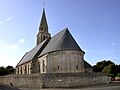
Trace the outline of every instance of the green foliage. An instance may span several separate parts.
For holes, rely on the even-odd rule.
[[[13,74],[15,69],[14,70],[13,66],[7,66],[6,68],[9,73],[9,74]]]
[[[101,71],[107,74],[108,76],[113,77],[115,76],[114,70],[115,66],[114,64],[110,64],[109,66],[105,66],[105,68]]]
[[[102,72],[102,70],[103,70],[105,66],[107,66],[111,64],[112,64],[116,65],[114,63],[109,60],[107,61],[103,60],[105,61],[98,62],[96,65],[93,66],[93,71],[96,72]]]
[[[93,67],[93,71],[96,72],[102,72],[107,74],[108,76],[113,77],[118,76],[118,73],[120,73],[120,65],[116,65],[112,62],[110,60],[106,61],[105,60],[100,62],[99,62],[95,65]]]
[[[108,65],[107,67],[106,65],[102,71],[103,73],[107,73],[108,69]]]
[[[2,67],[4,66],[0,67],[0,76],[11,74],[15,73],[14,72],[14,68],[12,66]]]
[[[114,78],[116,76],[113,74],[109,74],[108,77],[110,77]]]
[[[94,65],[93,68],[93,72],[101,72],[100,66],[96,65]]]
[[[4,68],[6,67],[0,67],[0,76],[5,75],[9,74],[8,73],[8,71]]]
[[[117,77],[120,77],[120,73],[119,74],[118,72]]]

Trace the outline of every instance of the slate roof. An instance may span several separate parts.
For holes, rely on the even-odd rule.
[[[26,53],[17,65],[17,66],[30,61],[36,56],[39,51],[39,55],[40,54],[46,45],[48,43],[49,39],[47,39],[45,40],[34,48],[30,51]]]
[[[88,62],[84,60],[84,65],[85,69],[88,68],[92,68],[92,67]]]
[[[76,42],[69,31],[67,27],[66,29],[63,30],[59,33],[54,36],[53,36],[49,42],[40,55],[41,56],[49,52],[51,52],[61,50],[71,50],[81,51],[84,53],[86,52],[82,51],[82,50]]]
[[[43,7],[43,12],[40,24],[39,28],[40,27],[48,27],[48,26],[45,13],[45,9]]]
[[[42,56],[43,55],[50,52],[61,50],[69,50],[81,51],[84,53],[86,52],[82,51],[82,50],[76,42],[69,31],[67,27],[66,29],[63,30],[54,36],[50,39],[51,38],[47,39],[34,48],[30,51],[26,53],[17,65],[18,66],[25,63],[30,61],[33,60],[36,55]],[[86,67],[89,66],[87,62],[85,62],[85,65]]]

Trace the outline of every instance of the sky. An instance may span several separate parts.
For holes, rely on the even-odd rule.
[[[43,9],[44,6],[46,8],[45,9],[47,20],[49,27],[49,32],[50,32],[52,36],[56,34],[62,30],[67,27],[80,47],[85,53],[84,59],[92,65],[95,65],[98,61],[107,60],[111,60],[116,64],[120,64],[120,11],[120,0],[0,0],[0,66],[6,66],[10,65],[15,67],[25,53],[29,51],[36,46],[36,35],[37,35]],[[43,5],[43,2],[45,2],[45,5]]]

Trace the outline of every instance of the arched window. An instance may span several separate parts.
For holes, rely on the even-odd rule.
[[[43,39],[44,40],[47,38],[44,36]]]
[[[45,33],[47,29],[45,27],[44,29]]]
[[[76,70],[78,70],[78,65],[76,65]]]
[[[28,75],[29,73],[29,64],[28,66]]]
[[[25,75],[27,73],[27,69],[25,64],[24,71]]]
[[[45,63],[43,59],[43,73],[45,70]]]
[[[58,66],[58,71],[59,69],[59,64]]]
[[[22,75],[22,65],[21,68],[21,72],[20,72]]]
[[[19,66],[17,69],[17,74],[19,74]]]
[[[43,27],[41,27],[41,32],[43,29]]]
[[[40,64],[39,62],[38,68],[38,72],[40,72]]]

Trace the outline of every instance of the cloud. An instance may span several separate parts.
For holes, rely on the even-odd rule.
[[[5,23],[2,21],[0,21],[0,24]]]
[[[5,50],[7,49],[8,51],[11,50],[20,51],[19,46],[18,44],[10,44],[12,45],[6,44],[5,43],[0,45],[0,49],[2,50],[6,49]]]
[[[16,44],[12,44],[14,45],[10,45],[8,48],[16,50],[18,50],[18,45]]]
[[[23,39],[18,40],[19,43],[23,43],[27,40]]]
[[[5,20],[8,21],[12,19],[13,19],[13,17],[9,17],[9,18]]]
[[[9,21],[10,20],[14,18],[12,17],[10,17],[4,21],[0,21],[0,24],[2,24]]]

